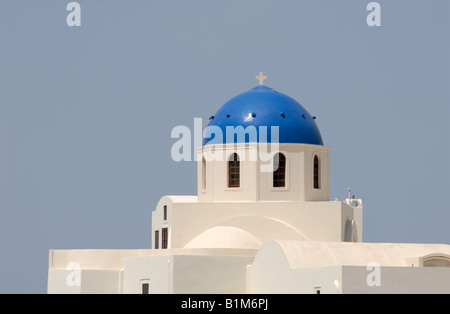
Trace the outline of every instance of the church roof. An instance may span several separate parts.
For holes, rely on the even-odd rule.
[[[280,220],[268,217],[254,216],[247,216],[243,215],[241,216],[233,217],[225,220],[209,228],[188,242],[183,248],[225,248],[248,249],[257,249],[266,241],[272,239],[304,241],[308,239],[302,233],[292,226]]]
[[[381,266],[395,266],[400,267],[408,266],[407,261],[408,258],[425,256],[436,254],[446,256],[450,256],[450,245],[440,244],[402,243],[373,243],[351,242],[332,242],[269,240],[264,243],[260,249],[258,254],[272,256],[277,252],[281,252],[289,264],[290,268],[324,267],[345,265],[346,266],[366,266],[373,262],[375,262]]]
[[[208,126],[214,126],[219,127],[222,131],[223,139],[215,134],[208,138],[204,138],[203,145],[212,144],[253,142],[272,143],[276,142],[276,135],[272,137],[271,126],[278,126],[279,143],[300,143],[318,145],[323,145],[322,138],[314,117],[310,115],[306,109],[294,99],[269,87],[263,85],[259,85],[231,99],[227,102],[211,117]],[[242,137],[234,135],[234,139],[227,138],[227,126],[235,128],[241,126],[246,130],[251,130],[246,127],[254,126],[257,134],[256,140],[249,135]],[[259,127],[267,127],[265,130]],[[260,132],[266,132],[264,135]],[[263,136],[267,133],[267,137]]]

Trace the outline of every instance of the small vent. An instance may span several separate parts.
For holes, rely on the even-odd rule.
[[[441,257],[433,257],[425,259],[424,258],[423,265],[425,267],[450,267],[450,260],[449,258]]]

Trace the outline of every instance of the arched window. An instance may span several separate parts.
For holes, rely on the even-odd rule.
[[[316,155],[314,156],[313,169],[313,185],[314,189],[320,189],[320,161],[318,156]]]
[[[278,153],[274,155],[273,166],[273,187],[285,187],[286,185],[286,158],[283,153]]]
[[[450,258],[443,256],[432,256],[434,257],[430,257],[423,259],[423,266],[426,267],[450,267]]]
[[[230,157],[229,161],[228,162],[228,187],[232,188],[239,187],[240,187],[240,165],[239,156],[237,153],[233,153]]]
[[[204,156],[202,159],[202,189],[205,190],[206,190],[206,161]]]

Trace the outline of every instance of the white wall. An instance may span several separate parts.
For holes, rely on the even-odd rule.
[[[257,250],[239,249],[213,249],[133,250],[51,250],[49,254],[48,293],[81,294],[105,293],[110,294],[123,293],[142,294],[142,283],[149,283],[149,293],[245,293],[245,286],[246,266],[252,262]],[[77,267],[68,269],[68,263]]]
[[[374,269],[363,266],[336,266],[296,269],[286,268],[272,256],[271,264],[264,268],[254,265],[249,269],[249,280],[248,293],[291,293],[312,294],[319,290],[321,294],[438,294],[450,294],[450,268],[401,267],[379,267],[379,282],[371,281]]]
[[[124,257],[139,256],[143,256],[151,254],[152,250],[117,250],[105,249],[95,250],[91,249],[79,250],[50,250],[49,255],[48,276],[47,291],[49,294],[56,293],[73,293],[77,294],[82,293],[109,293],[113,294],[122,292],[123,275],[122,268],[122,261]]]
[[[358,230],[362,230],[362,208],[354,208],[342,202],[335,201],[323,202],[318,201],[312,202],[281,202],[269,201],[247,202],[195,202],[193,198],[186,201],[186,197],[166,196],[161,199],[153,215],[153,230],[169,227],[169,248],[181,248],[194,238],[209,228],[231,218],[241,216],[253,216],[266,217],[280,220],[294,228],[309,240],[318,241],[342,241],[346,240],[345,236],[348,225],[347,221],[355,220]],[[169,206],[169,221],[163,221],[161,212],[165,203]]]
[[[120,270],[106,270],[96,269],[92,270],[86,269],[74,270],[50,269],[48,275],[48,283],[47,294],[116,294],[121,293],[121,277],[122,275]],[[73,272],[79,272],[76,274]],[[79,277],[79,283],[77,280]]]
[[[128,294],[142,294],[142,285],[143,281],[149,283],[149,293],[154,294],[162,294],[173,293],[173,256],[168,255],[166,256],[152,256],[133,258],[125,258],[123,262],[124,272],[124,278],[123,293]]]
[[[286,258],[276,250],[265,249],[263,250],[259,250],[252,265],[247,267],[247,293],[254,294],[260,294],[264,293],[273,294],[277,294],[294,293],[296,286],[296,282],[293,276],[288,262]]]
[[[342,266],[321,267],[302,269],[296,269],[282,268],[277,271],[274,267],[283,266],[277,260],[270,269],[266,268],[259,268],[257,264],[249,268],[248,290],[247,293],[260,294],[282,294],[313,294],[319,292],[322,294],[338,294],[342,293]]]
[[[197,149],[197,182],[199,202],[230,201],[286,200],[293,201],[329,201],[329,147],[319,145],[299,144],[279,144],[275,152],[257,143],[248,144],[226,145],[208,145]],[[274,188],[271,161],[267,163],[263,161],[278,152],[283,153],[286,158],[286,186],[282,188]],[[235,151],[240,157],[240,188],[228,188],[228,159]],[[313,165],[314,155],[318,155],[320,162],[320,189],[313,189]],[[206,174],[204,177],[202,161],[204,157],[206,161]],[[203,180],[206,176],[206,189],[203,189]]]
[[[149,292],[152,294],[169,293],[199,293],[203,294],[224,293],[246,293],[246,266],[252,262],[254,256],[219,256],[197,255],[166,255],[164,256],[153,256],[134,258],[124,258],[124,293],[133,294],[140,294],[143,282],[149,283]]]
[[[343,293],[350,294],[362,293],[379,294],[392,294],[396,293],[407,294],[450,294],[450,268],[446,268],[438,267],[434,268],[428,267],[380,267],[380,278],[379,285],[367,285],[367,277],[373,270],[366,267],[356,266],[344,266],[342,271],[343,281]]]
[[[48,269],[47,294],[81,294],[81,280],[79,285],[77,284],[67,283],[67,280],[71,281],[74,275],[72,270],[62,270]],[[79,275],[81,279],[81,271]],[[69,280],[68,277],[72,277]]]
[[[266,252],[264,263],[255,263],[248,269],[248,293],[293,293],[312,294],[319,290],[321,294],[393,294],[397,293],[406,294],[422,294],[426,293],[439,294],[450,294],[450,268],[402,267],[389,267],[383,266],[379,268],[379,283],[377,277],[374,282],[374,268],[367,268],[367,266],[336,266],[294,269],[289,268],[281,255],[272,256]]]
[[[152,226],[151,233],[151,247],[155,249],[155,231],[158,230],[159,232],[159,248],[162,248],[162,228],[168,228],[168,232],[169,248],[171,248],[172,239],[171,241],[173,207],[175,202],[177,208],[179,204],[184,204],[180,207],[190,207],[190,204],[195,204],[198,200],[197,196],[163,196],[160,200],[156,206],[156,208],[152,213],[152,218],[151,222]],[[167,219],[164,219],[164,206],[167,206]]]
[[[248,264],[252,264],[253,256],[174,256],[174,293],[222,294],[246,293],[246,268]]]
[[[252,266],[248,267],[248,293],[314,293],[317,288],[322,293],[445,293],[450,293],[450,267],[410,267],[408,261],[410,256],[429,256],[430,250],[440,256],[449,251],[449,245],[419,244],[336,243],[326,242],[317,243],[286,241],[288,242],[266,241],[256,255]]]

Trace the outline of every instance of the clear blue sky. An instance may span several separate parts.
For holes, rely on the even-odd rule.
[[[0,293],[46,293],[48,249],[93,248],[151,248],[151,213],[160,197],[167,194],[196,194],[196,165],[192,162],[174,162],[171,158],[171,129],[178,125],[192,126],[195,117],[208,118],[230,98],[257,85],[254,75],[262,71],[270,77],[265,84],[298,100],[317,120],[325,145],[331,147],[331,198],[345,199],[348,186],[364,203],[364,240],[368,242],[411,242],[450,243],[450,207],[448,200],[450,189],[450,32],[449,5],[447,0],[381,1],[381,27],[369,27],[366,22],[368,1],[234,0],[188,0],[78,1],[81,6],[81,27],[68,27],[66,21],[68,0],[0,0]]]

